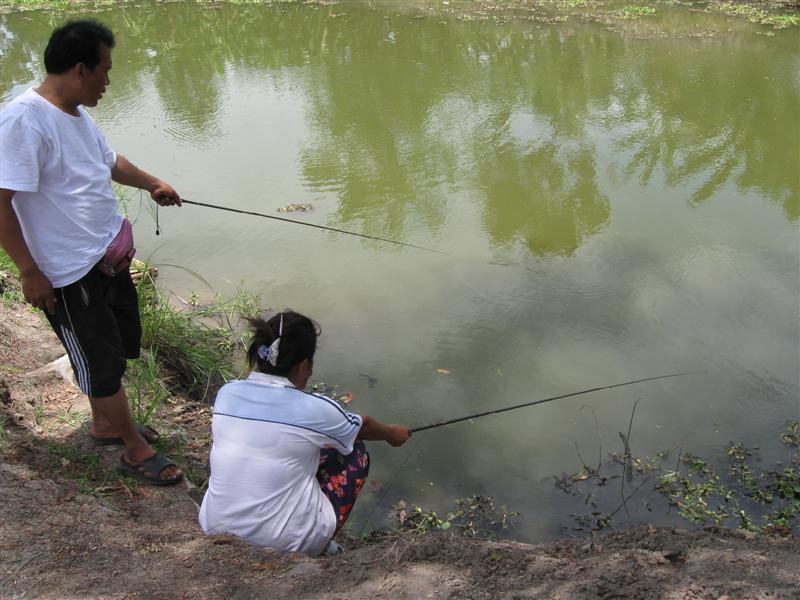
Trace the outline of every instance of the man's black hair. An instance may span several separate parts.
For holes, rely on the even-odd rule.
[[[78,20],[69,22],[53,31],[44,53],[44,62],[47,73],[56,75],[64,73],[77,64],[82,63],[91,70],[95,69],[101,60],[101,46],[113,48],[115,44],[113,33],[105,25],[93,20]]]

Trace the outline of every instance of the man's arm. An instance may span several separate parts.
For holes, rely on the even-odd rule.
[[[399,446],[405,443],[411,435],[410,430],[402,425],[392,424],[385,424],[364,414],[362,417],[362,426],[357,437],[366,440],[380,440],[388,442],[391,446]]]
[[[167,183],[140,169],[127,160],[124,156],[117,154],[117,158],[116,163],[111,171],[113,181],[121,184],[146,190],[150,193],[152,199],[162,206],[181,205],[181,200],[179,194]]]
[[[26,243],[15,211],[12,204],[15,190],[0,188],[0,245],[9,255],[20,271],[23,295],[28,302],[34,306],[47,311],[51,314],[55,314],[55,308],[56,298],[50,281],[40,270],[32,256]]]

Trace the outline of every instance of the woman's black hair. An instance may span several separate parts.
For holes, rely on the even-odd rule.
[[[101,45],[111,49],[115,44],[114,35],[105,25],[93,20],[78,20],[69,22],[57,29],[52,33],[44,53],[44,62],[47,73],[56,75],[64,73],[80,62],[90,69],[94,71],[101,59]]]
[[[309,318],[301,314],[288,310],[272,317],[266,321],[257,317],[247,319],[253,329],[253,337],[247,352],[248,363],[251,369],[264,373],[286,377],[293,367],[306,359],[313,361],[317,339],[321,332],[319,326]],[[276,364],[272,365],[268,359],[268,350],[278,337],[280,337]]]

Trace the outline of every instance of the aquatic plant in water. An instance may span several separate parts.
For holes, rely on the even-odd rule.
[[[789,464],[783,468],[780,462],[765,468],[752,466],[758,455],[758,448],[749,448],[739,442],[730,444],[726,452],[729,464],[727,471],[721,474],[702,459],[693,455],[687,455],[683,462],[689,467],[686,472],[677,471],[661,475],[656,489],[689,521],[700,523],[712,522],[717,525],[735,523],[747,530],[786,533],[791,531],[800,518],[800,453],[795,449],[789,458]],[[795,448],[798,421],[789,421],[780,437],[784,444]]]
[[[629,450],[611,454],[611,461],[592,467],[585,465],[581,472],[554,478],[556,488],[568,495],[583,498],[582,504],[592,507],[590,511],[572,514],[576,526],[563,530],[596,531],[612,526],[616,513],[623,509],[645,508],[650,513],[653,509],[651,504],[660,497],[677,510],[678,514],[691,523],[737,527],[756,532],[787,534],[796,530],[800,523],[800,421],[789,421],[778,439],[789,448],[788,458],[762,467],[758,447],[748,447],[741,442],[731,443],[725,450],[726,466],[718,466],[693,453],[679,451],[678,463],[668,464],[670,451],[659,452],[654,458],[634,458]],[[631,482],[618,496],[608,492],[614,479]],[[638,494],[642,502],[633,500]],[[632,477],[626,476],[626,471],[631,471]]]
[[[438,531],[452,530],[453,532],[466,537],[497,537],[498,533],[513,527],[514,519],[519,516],[518,512],[508,510],[505,506],[497,507],[494,497],[476,495],[456,500],[454,509],[441,516],[436,512],[427,510],[415,505],[409,505],[402,500],[393,507],[395,524],[400,531],[422,534]]]

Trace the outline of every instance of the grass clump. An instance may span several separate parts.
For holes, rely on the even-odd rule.
[[[143,357],[131,362],[127,381],[132,409],[144,423],[173,392],[182,394],[199,401],[207,401],[227,381],[240,374],[240,354],[247,346],[250,337],[242,326],[243,318],[260,314],[260,297],[240,287],[233,298],[224,299],[216,295],[211,303],[202,306],[194,293],[192,302],[180,301],[187,304],[187,309],[178,308],[170,295],[155,286],[153,276],[154,268],[135,260],[137,287],[142,328]]]
[[[751,22],[771,27],[777,29],[800,26],[800,17],[795,13],[773,14],[758,4],[739,2],[723,1],[721,2],[714,2],[712,6],[726,15],[742,17],[747,19]]]
[[[67,443],[61,442],[50,442],[47,447],[48,454],[59,459],[63,467],[62,472],[70,479],[76,483],[81,493],[97,498],[106,508],[117,509],[106,501],[105,497],[123,489],[130,495],[132,489],[137,489],[137,483],[135,479],[114,469],[109,470],[105,467],[97,454],[93,452],[84,452]]]
[[[19,281],[19,272],[16,266],[7,253],[0,247],[0,299],[6,306],[12,306],[24,300]]]
[[[561,0],[558,4],[559,8],[567,10],[571,10],[573,9],[587,7],[593,4],[592,0]]]
[[[761,25],[768,25],[776,29],[781,29],[800,26],[800,16],[796,14],[785,14],[781,15],[767,15],[758,20]]]
[[[131,415],[136,423],[148,423],[158,408],[171,397],[168,385],[170,379],[163,374],[163,369],[155,354],[147,352],[137,360],[129,360],[125,375],[125,384]]]
[[[624,18],[634,18],[656,14],[656,9],[648,6],[628,5],[619,9],[618,14]]]
[[[461,536],[489,538],[497,537],[498,533],[513,527],[513,519],[519,516],[518,512],[508,510],[505,506],[497,507],[493,497],[476,495],[456,500],[454,509],[441,516],[434,511],[428,511],[416,505],[408,505],[402,500],[394,508],[394,516],[396,527],[399,531],[419,534],[451,530]]]
[[[151,394],[154,398],[164,396],[161,389],[166,389],[169,381],[171,389],[176,389],[197,400],[204,401],[223,384],[234,376],[232,349],[232,330],[210,324],[211,311],[197,312],[180,310],[172,304],[166,294],[157,289],[149,278],[142,278],[137,286],[142,327],[142,346],[150,354],[133,368],[134,395]],[[146,400],[137,408],[151,415],[159,403]],[[164,376],[161,366],[169,373],[169,377]]]

